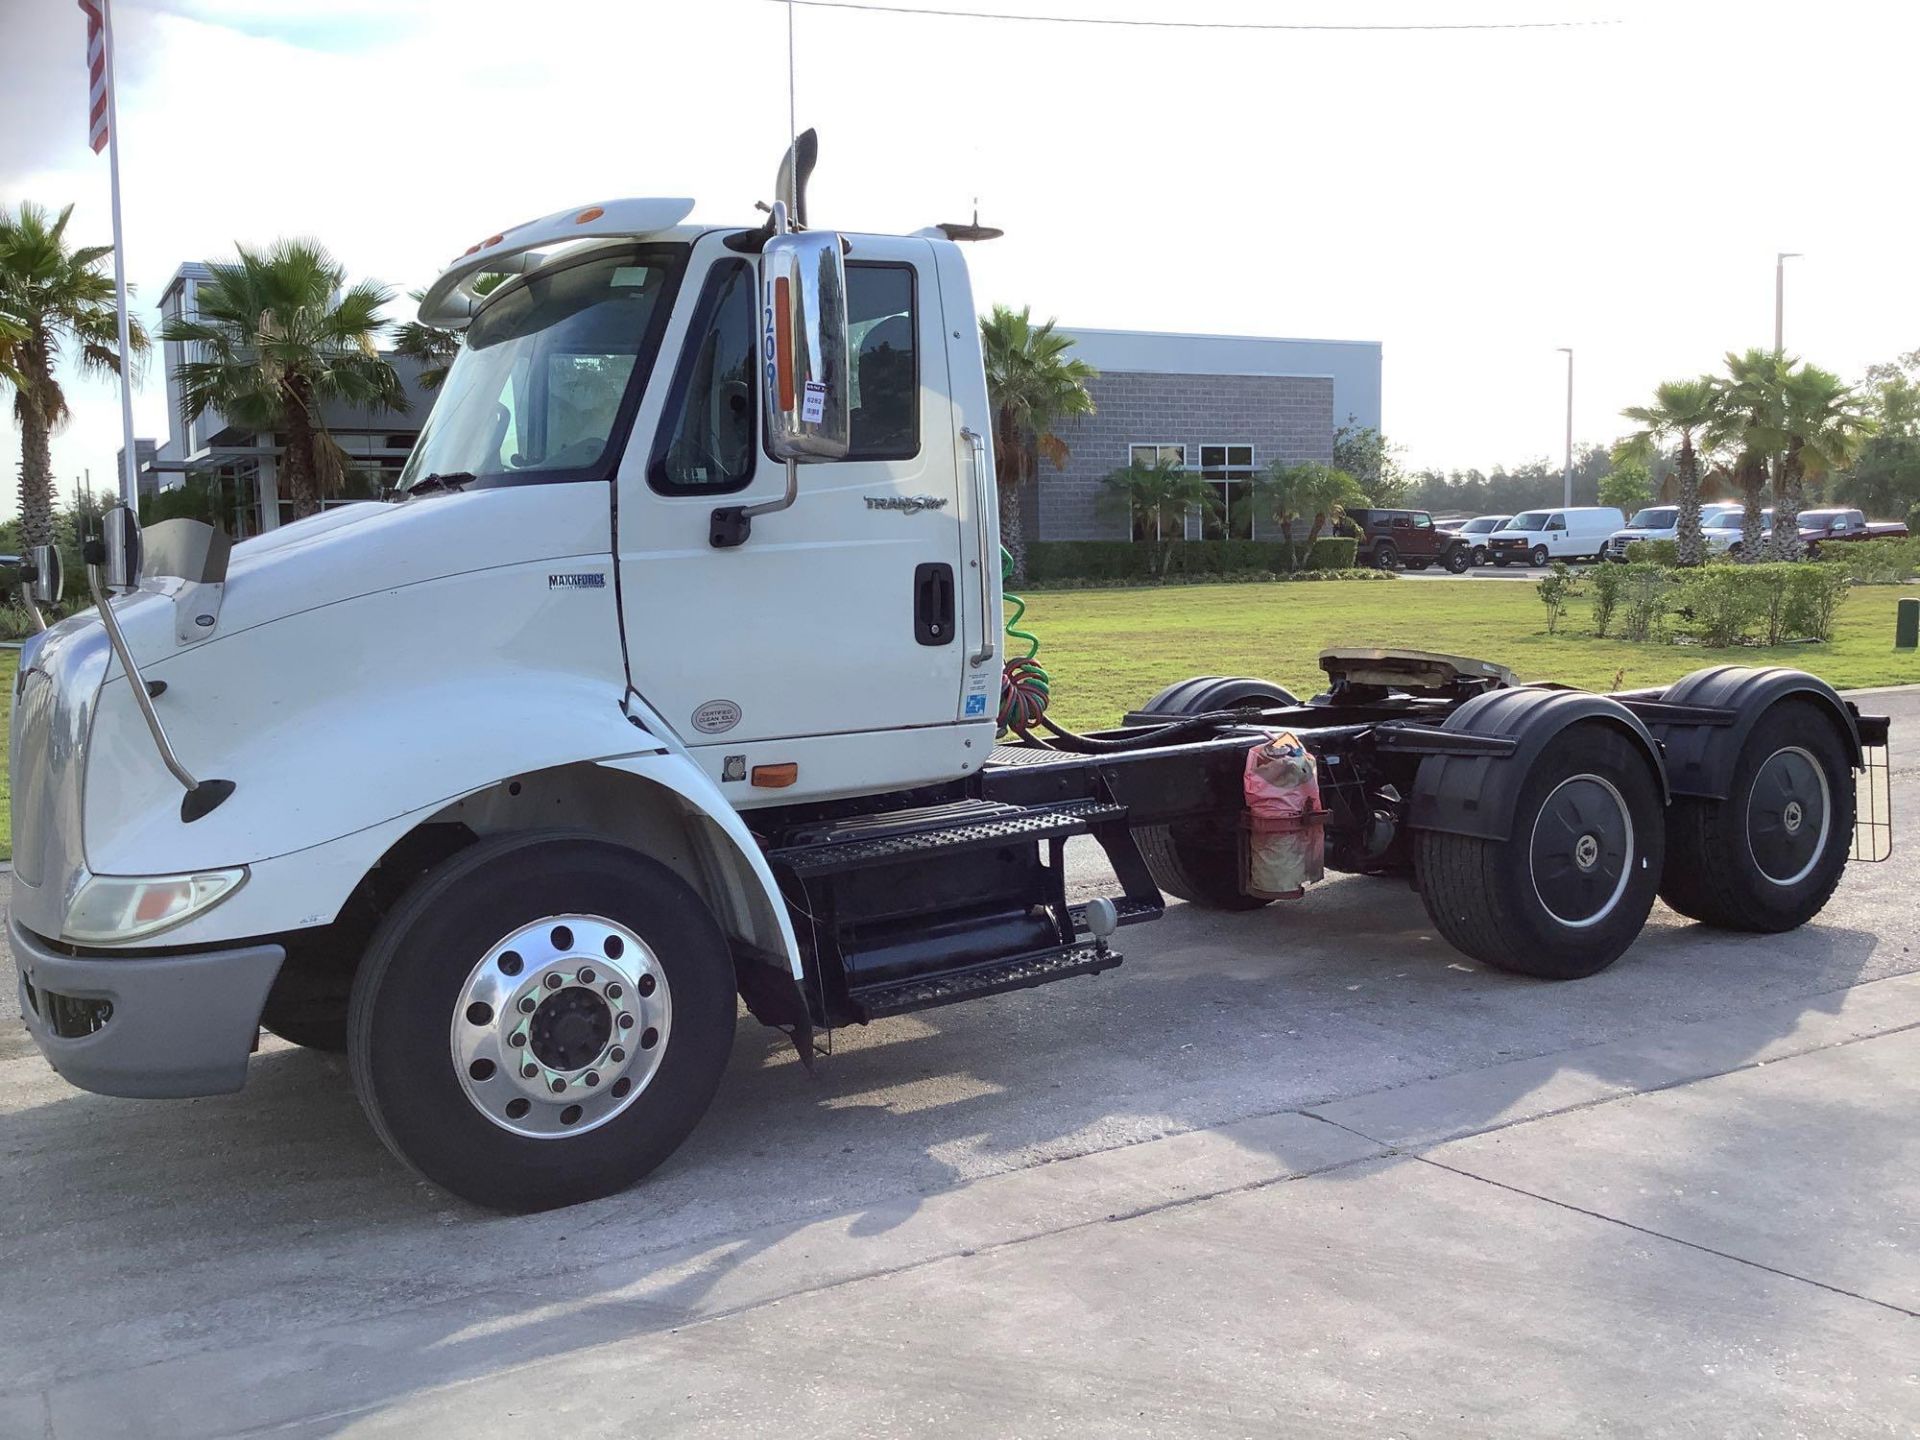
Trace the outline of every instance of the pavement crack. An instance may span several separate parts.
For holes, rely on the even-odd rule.
[[[1427,1155],[1405,1152],[1407,1158],[1448,1173],[1632,1231],[1786,1279],[1803,1283],[1836,1295],[1861,1301],[1912,1319],[1920,1319],[1920,1312],[1805,1275],[1787,1270],[1566,1201],[1436,1160]]]

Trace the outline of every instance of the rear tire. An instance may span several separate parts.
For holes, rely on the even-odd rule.
[[[380,924],[354,984],[348,1039],[353,1083],[374,1129],[393,1152],[425,1178],[479,1205],[511,1212],[537,1211],[606,1196],[635,1183],[673,1152],[707,1108],[730,1055],[737,1002],[726,941],[698,895],[665,865],[591,835],[548,832],[497,837],[460,852],[420,880]]]
[[[1589,722],[1568,726],[1537,755],[1518,799],[1510,839],[1500,841],[1433,831],[1416,831],[1414,850],[1419,889],[1435,927],[1454,948],[1497,969],[1548,979],[1584,978],[1605,969],[1629,947],[1645,924],[1662,871],[1664,832],[1659,783],[1639,747],[1612,726]]]
[[[1398,569],[1399,559],[1397,551],[1394,546],[1388,543],[1381,543],[1373,552],[1373,564],[1375,568],[1385,571]]]
[[[1780,933],[1799,927],[1819,913],[1834,893],[1851,852],[1855,802],[1851,758],[1832,718],[1817,704],[1791,698],[1771,705],[1749,733],[1725,800],[1676,798],[1669,817],[1669,843],[1660,897],[1683,916],[1720,928],[1753,933]]]
[[[1245,895],[1240,888],[1240,854],[1238,833],[1214,823],[1183,822],[1179,824],[1135,827],[1135,840],[1161,890],[1200,907],[1226,911],[1245,911],[1263,908],[1270,901]],[[1166,687],[1141,708],[1141,713],[1175,717],[1232,709],[1298,705],[1298,698],[1278,684],[1248,677],[1198,677]]]

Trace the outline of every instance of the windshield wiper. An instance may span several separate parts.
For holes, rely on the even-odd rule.
[[[444,490],[457,493],[477,478],[472,472],[431,473],[410,486],[406,493],[410,496],[434,490]]]

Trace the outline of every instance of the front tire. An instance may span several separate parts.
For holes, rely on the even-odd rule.
[[[1451,574],[1458,575],[1465,573],[1473,563],[1471,555],[1465,546],[1456,546],[1447,552],[1443,559],[1444,568]]]
[[[1471,551],[1471,564],[1477,568],[1488,564],[1488,553],[1485,547],[1477,545]]]
[[[1855,799],[1850,753],[1831,717],[1812,702],[1790,699],[1771,705],[1749,733],[1725,800],[1677,798],[1669,822],[1670,844],[1659,894],[1670,907],[1690,918],[1719,928],[1756,933],[1782,933],[1808,922],[1824,908],[1838,884],[1852,848]]]
[[[1544,568],[1549,564],[1550,556],[1547,547],[1543,545],[1536,545],[1529,555],[1529,563],[1534,568]]]
[[[1415,833],[1415,865],[1419,886],[1433,925],[1453,947],[1495,968],[1546,979],[1580,979],[1605,969],[1628,948],[1644,926],[1661,876],[1665,845],[1660,787],[1647,759],[1627,737],[1609,725],[1588,722],[1567,727],[1537,755],[1519,796],[1509,840],[1502,841],[1431,831]]]
[[[481,1206],[512,1212],[537,1211],[606,1196],[635,1183],[674,1151],[707,1108],[730,1054],[736,1007],[732,967],[725,940],[699,897],[666,866],[592,835],[548,832],[502,836],[465,849],[427,874],[381,922],[354,983],[347,1047],[355,1088],[376,1132],[395,1154],[427,1179]]]

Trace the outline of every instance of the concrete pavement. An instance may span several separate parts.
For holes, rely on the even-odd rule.
[[[1920,1426],[1920,1157],[1912,1118],[1920,1090],[1920,854],[1902,845],[1888,865],[1854,867],[1822,921],[1790,937],[1732,937],[1659,912],[1634,950],[1595,980],[1557,987],[1481,971],[1431,935],[1416,897],[1393,883],[1343,878],[1296,905],[1238,917],[1178,909],[1159,925],[1123,933],[1129,963],[1111,975],[845,1032],[811,1078],[764,1032],[743,1027],[721,1098],[687,1147],[644,1187],[607,1201],[531,1220],[483,1216],[405,1175],[366,1133],[337,1060],[268,1043],[243,1095],[192,1102],[126,1102],[68,1090],[10,1024],[0,1038],[0,1436],[535,1433],[1168,1434],[1914,1433]],[[1916,813],[1920,772],[1896,751],[1896,809]],[[1914,734],[1920,696],[1877,700]],[[1076,856],[1076,889],[1097,884],[1097,868]]]

